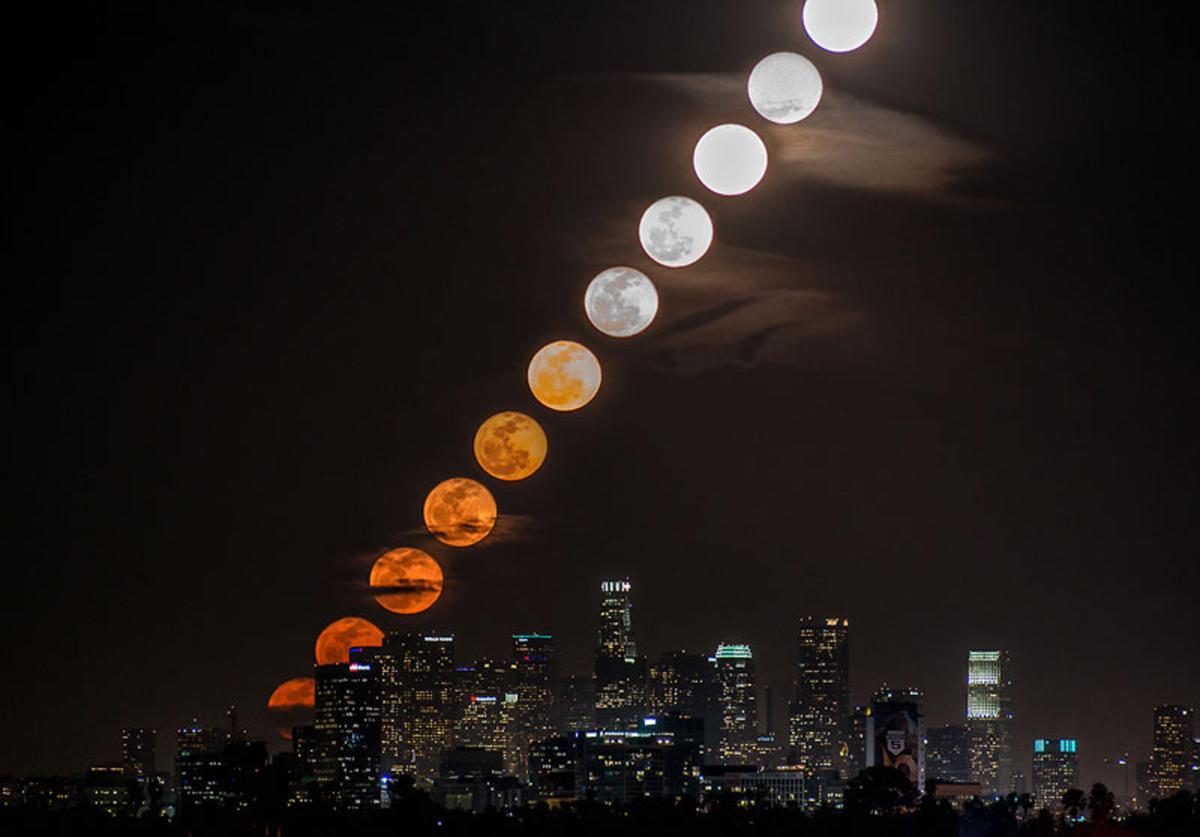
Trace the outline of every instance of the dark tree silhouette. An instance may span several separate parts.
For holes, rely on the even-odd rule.
[[[1095,783],[1092,787],[1089,796],[1087,805],[1091,821],[1097,824],[1101,824],[1108,821],[1112,817],[1116,806],[1114,794],[1102,783]]]
[[[844,800],[847,810],[854,813],[892,815],[913,807],[917,797],[917,790],[900,771],[889,767],[876,766],[865,769],[849,782]]]

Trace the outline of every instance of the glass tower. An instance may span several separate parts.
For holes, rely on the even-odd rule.
[[[1079,765],[1076,739],[1062,739],[1040,738],[1033,741],[1032,771],[1033,792],[1035,807],[1039,810],[1045,808],[1054,813],[1061,803],[1065,791],[1079,787]]]
[[[994,796],[1007,793],[1010,788],[1013,768],[1012,759],[1012,740],[1011,681],[1010,660],[1008,652],[1000,650],[970,650],[968,656],[966,707],[966,722],[970,737],[970,751],[972,778],[981,785],[981,791],[986,796]]]
[[[756,760],[755,748],[758,735],[757,682],[751,646],[742,644],[720,644],[715,655],[717,677],[720,687],[720,726],[718,755],[722,764],[753,764]]]
[[[848,619],[837,617],[824,618],[808,617],[801,620],[798,632],[798,657],[795,698],[789,713],[789,746],[796,761],[812,770],[827,771],[848,768],[849,757],[848,737],[850,720],[849,679]]]

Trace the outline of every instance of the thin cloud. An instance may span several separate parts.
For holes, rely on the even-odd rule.
[[[924,117],[873,103],[827,87],[815,112],[801,123],[785,126],[762,123],[756,126],[770,143],[772,173],[783,172],[791,176],[814,179],[849,188],[900,193],[927,197],[951,197],[954,187],[968,171],[992,158],[987,148],[956,135]],[[652,74],[643,78],[672,87],[714,108],[733,97],[745,97],[740,74]]]

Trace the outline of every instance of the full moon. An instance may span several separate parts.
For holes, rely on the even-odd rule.
[[[696,262],[707,252],[713,241],[713,224],[708,214],[700,204],[690,198],[681,196],[672,196],[659,199],[644,212],[639,225],[640,242],[647,255],[656,262],[667,267],[685,267]]]
[[[430,532],[442,542],[448,545],[460,547],[471,546],[486,537],[494,527],[497,517],[497,508],[495,500],[487,488],[475,480],[460,477],[448,479],[438,484],[427,496],[423,510],[425,523]]]
[[[387,610],[402,614],[414,614],[424,611],[434,604],[441,594],[443,586],[443,572],[436,560],[427,553],[419,549],[405,547],[391,550],[378,557],[370,573],[370,588],[378,603]]]
[[[527,375],[529,387],[537,400],[550,409],[561,411],[571,411],[583,407],[594,398],[601,384],[602,373],[598,360],[590,350],[577,342],[561,340],[546,345],[537,352],[530,362]]]
[[[804,26],[810,37],[817,45],[830,52],[842,53],[854,50],[863,45],[873,35],[878,19],[878,11],[875,0],[806,0],[802,14]]]
[[[271,694],[267,703],[268,712],[280,736],[289,741],[292,737],[292,728],[311,721],[311,716],[315,703],[315,682],[313,677],[296,677],[281,683]]]
[[[356,647],[378,646],[382,644],[383,632],[368,620],[357,617],[346,617],[330,623],[318,636],[315,646],[315,657],[318,665],[349,662],[349,649]]]
[[[646,275],[636,269],[625,267],[614,267],[605,270],[592,279],[585,294],[585,311],[592,324],[604,334],[615,337],[627,337],[635,335],[648,327],[656,315],[658,307],[658,295],[654,285]]]
[[[819,72],[809,60],[798,54],[790,52],[777,52],[764,58],[756,64],[750,74],[747,87],[750,101],[757,112],[767,120],[780,124],[793,124],[810,115],[817,107],[823,91],[823,85]]]
[[[474,439],[474,454],[481,467],[490,475],[498,479],[509,481],[521,480],[530,476],[538,470],[546,458],[548,446],[547,438],[541,426],[531,417],[523,413],[512,411],[507,411],[492,416],[480,425]]]
[[[706,132],[696,144],[693,156],[693,164],[697,176],[706,187],[717,194],[731,196],[746,193],[760,182],[767,169],[767,150],[763,142],[754,131],[742,125],[727,123],[715,127]]]

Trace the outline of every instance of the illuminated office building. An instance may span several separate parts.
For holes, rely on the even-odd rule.
[[[854,707],[847,720],[845,741],[841,753],[845,763],[846,774],[847,778],[855,778],[867,765],[867,741],[866,736],[868,720],[871,714],[871,707],[859,705]]]
[[[979,783],[984,796],[994,796],[1009,793],[1013,769],[1012,748],[1011,672],[1009,652],[998,650],[971,650],[968,656],[966,707],[966,724],[969,731],[972,780]]]
[[[222,729],[202,727],[194,718],[191,724],[177,729],[175,767],[177,811],[185,815],[201,808],[221,805],[221,786],[224,769],[223,752],[227,743],[227,736]]]
[[[706,752],[716,754],[719,745],[721,709],[721,687],[718,680],[716,660],[712,655],[682,651],[663,652],[661,659],[649,668],[649,714],[656,715],[676,714],[704,720]]]
[[[157,735],[155,730],[144,728],[128,728],[122,732],[122,762],[125,778],[143,781],[155,776],[156,769],[156,749]]]
[[[350,662],[315,666],[314,670],[315,688],[314,731],[314,774],[325,796],[338,808],[354,810],[378,806],[381,798],[381,668],[379,658],[366,655],[359,659],[352,651]]]
[[[455,694],[454,635],[440,633],[396,633],[387,635],[378,653],[381,676],[382,719],[381,723],[383,770],[386,775],[408,774],[427,786],[437,776],[443,751],[450,746],[456,701]]]
[[[757,681],[754,663],[750,646],[742,644],[720,644],[714,656],[720,690],[720,721],[718,751],[718,761],[723,764],[755,764],[755,744],[758,736]]]
[[[517,673],[515,663],[483,659],[470,666],[461,667],[456,671],[458,683],[456,718],[452,734],[452,742],[455,747],[490,751],[499,755],[504,773],[512,776],[525,774],[526,747],[521,747],[520,720],[520,696],[517,690]]]
[[[970,738],[969,731],[965,725],[948,725],[928,728],[926,732],[926,777],[938,782],[963,784],[971,782]]]
[[[529,742],[553,737],[556,729],[556,701],[558,686],[557,661],[552,637],[548,634],[525,633],[512,635],[513,658],[516,692],[519,698],[517,709],[517,733],[522,765],[526,764]],[[515,775],[524,777],[525,769]]]
[[[698,794],[703,733],[699,719],[665,718],[646,718],[637,729],[577,731],[571,735],[534,743],[531,754],[531,789],[538,800],[594,799],[609,804],[627,804],[640,799],[694,797]]]
[[[837,617],[823,618],[807,617],[801,620],[798,631],[798,654],[795,696],[789,711],[789,747],[796,762],[815,771],[826,772],[844,768],[843,753],[848,751],[844,741],[850,712],[849,691],[849,619]]]
[[[1160,799],[1165,799],[1185,789],[1191,789],[1194,778],[1192,774],[1194,726],[1194,710],[1180,705],[1162,705],[1154,709],[1153,749],[1149,767],[1151,792]]]
[[[1054,813],[1060,806],[1065,791],[1079,787],[1079,764],[1076,739],[1056,739],[1040,738],[1033,741],[1032,772],[1033,794],[1036,810],[1046,809]]]
[[[113,818],[128,810],[129,790],[124,772],[124,765],[120,763],[111,763],[91,766],[85,775],[83,785],[83,798],[88,807],[102,811]]]
[[[636,657],[636,649],[632,628],[632,585],[628,579],[601,582],[600,626],[599,631],[598,654],[608,657]]]
[[[575,731],[596,728],[596,696],[595,677],[592,673],[584,675],[569,675],[561,679],[559,684],[558,731],[563,736]]]
[[[632,631],[632,619],[631,584],[628,579],[601,582],[600,626],[595,660],[596,710],[597,723],[606,729],[636,728],[647,712],[646,675],[646,659],[637,656]]]

